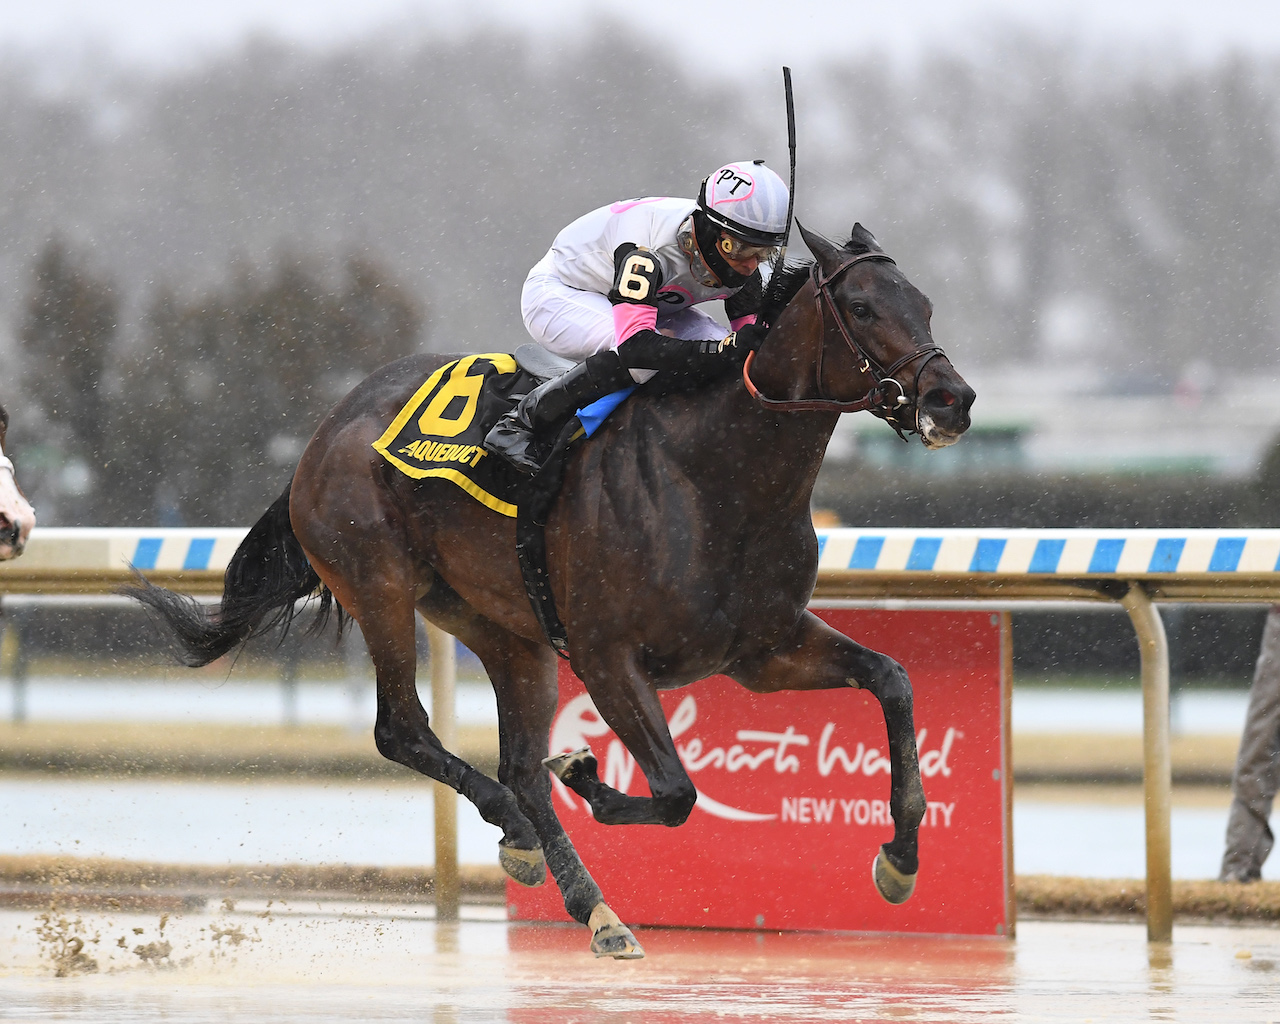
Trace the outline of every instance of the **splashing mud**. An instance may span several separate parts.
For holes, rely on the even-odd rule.
[[[251,933],[245,933],[243,925],[228,922],[224,920],[211,923],[206,931],[214,946],[210,953],[210,957],[216,959],[239,947],[245,943],[254,944],[262,941],[256,926]],[[232,898],[223,898],[220,911],[224,914],[235,913],[236,903]]]
[[[35,932],[41,947],[42,957],[52,964],[57,978],[97,972],[99,968],[98,961],[84,952],[86,943],[97,944],[100,940],[99,933],[87,935],[82,917],[68,918],[55,906],[39,915]]]
[[[193,920],[165,912],[157,920],[119,919],[73,916],[56,904],[37,914],[28,931],[19,923],[17,931],[25,931],[33,937],[37,962],[53,969],[53,975],[60,978],[93,973],[116,974],[139,970],[168,971],[191,967],[199,954],[207,953],[210,959],[234,967],[240,954],[264,941],[257,927],[234,920],[235,901],[223,900],[213,921],[198,927],[199,917]],[[274,924],[271,905],[252,916]],[[102,945],[102,934],[115,938]]]
[[[132,951],[142,960],[155,966],[164,965],[168,966],[172,965],[168,959],[173,949],[172,944],[167,941],[158,941],[136,946]]]
[[[210,936],[215,945],[219,947],[224,939],[232,947],[239,947],[243,942],[256,943],[262,941],[255,927],[252,935],[245,933],[241,925],[233,925],[223,928],[215,924],[210,926],[209,931]]]
[[[169,921],[170,914],[166,913],[160,916],[158,924],[158,939],[144,944],[140,943],[133,948],[132,952],[145,964],[154,967],[172,968],[179,965],[170,958],[174,948],[171,942],[164,939],[165,928]],[[138,936],[145,934],[145,928],[135,927],[131,931]],[[122,948],[127,948],[127,940],[122,935],[117,944]]]

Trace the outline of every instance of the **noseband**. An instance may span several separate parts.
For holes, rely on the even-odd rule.
[[[863,398],[845,402],[822,396],[824,343],[819,346],[816,371],[819,398],[803,400],[776,400],[765,397],[750,379],[750,369],[755,353],[749,353],[743,368],[744,384],[754,399],[764,406],[781,411],[870,412],[889,423],[905,441],[904,430],[919,433],[919,381],[925,366],[934,358],[946,355],[940,347],[932,345],[918,347],[886,367],[882,367],[855,339],[845,323],[835,303],[832,288],[837,279],[855,264],[869,260],[895,261],[883,252],[867,252],[848,257],[826,276],[816,262],[811,269],[821,321],[826,327],[828,310],[841,336],[855,357],[860,372],[871,375],[878,381]],[[917,359],[921,360],[913,379],[913,401],[907,397],[907,391],[894,374]],[[904,425],[898,418],[906,405],[914,405],[915,421]]]

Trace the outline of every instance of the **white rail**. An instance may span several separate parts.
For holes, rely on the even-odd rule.
[[[1168,530],[820,529],[816,600],[953,602],[958,599],[1007,606],[1046,601],[1118,602],[1128,611],[1140,644],[1144,701],[1144,783],[1146,812],[1148,935],[1152,941],[1169,941],[1173,927],[1169,823],[1171,792],[1168,719],[1169,667],[1164,629],[1152,602],[1280,602],[1280,530]],[[218,594],[227,560],[247,531],[240,529],[35,529],[23,558],[0,564],[0,594],[102,594],[128,581],[134,568],[152,580],[193,593]],[[447,657],[432,663],[442,677],[435,692],[451,692]],[[456,892],[441,892],[440,898],[456,906]]]

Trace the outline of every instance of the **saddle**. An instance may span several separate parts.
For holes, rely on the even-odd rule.
[[[574,361],[560,357],[535,344],[527,343],[515,349],[514,357],[519,367],[535,378],[541,383],[560,375],[576,365]]]

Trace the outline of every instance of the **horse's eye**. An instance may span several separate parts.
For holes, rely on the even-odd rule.
[[[856,318],[862,320],[867,320],[871,318],[872,314],[870,307],[866,303],[858,302],[849,307],[851,314]]]

